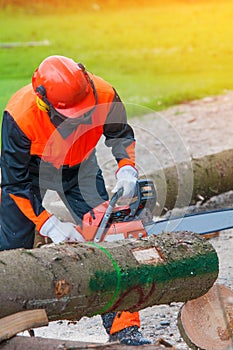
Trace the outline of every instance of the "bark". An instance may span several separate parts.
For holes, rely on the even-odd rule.
[[[37,337],[30,337],[32,338],[21,336],[17,336],[8,341],[1,344],[1,350],[41,350],[82,350],[86,349],[107,350],[129,350],[129,346],[118,343],[110,343],[104,344],[92,343],[64,340],[48,339]],[[160,350],[164,349],[164,346],[156,345],[144,345],[143,347],[135,346],[130,346],[130,350],[138,350],[142,349],[153,350]]]
[[[172,302],[182,302],[199,297],[209,290],[218,276],[218,257],[213,247],[208,241],[193,233],[183,232],[176,233],[166,233],[141,240],[126,240],[96,245],[92,243],[74,244],[50,245],[30,250],[19,249],[0,252],[0,279],[1,283],[0,298],[0,318],[21,311],[41,308],[46,310],[49,321],[64,319],[77,320],[84,316],[92,316],[110,311],[125,310],[134,311],[158,304],[168,304]]]
[[[153,179],[157,189],[158,198],[158,202],[161,208],[165,207],[170,210],[176,207],[182,207],[194,204],[202,197],[206,200],[216,195],[232,190],[233,166],[233,150],[228,150],[215,154],[207,155],[200,158],[193,158],[190,163],[185,162],[159,170],[152,174],[148,174],[147,177]]]

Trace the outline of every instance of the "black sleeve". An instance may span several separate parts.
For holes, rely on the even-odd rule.
[[[118,95],[115,90],[115,95],[112,104],[111,108],[107,117],[106,122],[104,126],[104,135],[106,139],[105,142],[106,146],[112,148],[112,152],[114,156],[118,163],[124,159],[128,159],[130,164],[135,165],[135,161],[134,146],[135,142],[133,130],[127,121],[127,117],[125,108]],[[133,152],[131,151],[133,147]],[[131,150],[129,153],[129,148]]]
[[[22,131],[8,112],[4,112],[2,125],[1,154],[1,170],[2,174],[1,185],[3,191],[9,195],[14,195],[21,198],[28,199],[37,217],[44,209],[39,200],[33,195],[29,171],[29,163],[31,158],[30,151],[31,142]]]

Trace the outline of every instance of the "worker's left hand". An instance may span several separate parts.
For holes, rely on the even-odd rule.
[[[137,179],[138,179],[138,172],[133,166],[129,165],[126,165],[122,167],[116,172],[116,176],[117,182],[112,192],[113,193],[117,192],[122,186],[123,188],[123,194],[122,198],[131,198],[135,195]]]
[[[78,232],[73,223],[67,222],[61,222],[56,216],[52,215],[45,222],[42,226],[40,230],[40,235],[49,237],[53,242],[57,244],[63,242],[85,242],[85,240],[81,233]]]

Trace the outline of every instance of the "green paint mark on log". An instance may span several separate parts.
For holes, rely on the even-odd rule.
[[[109,251],[103,247],[99,246],[99,245],[92,242],[88,242],[88,244],[92,244],[106,254],[112,263],[115,269],[114,275],[110,276],[109,283],[110,283],[114,284],[115,288],[114,294],[110,301],[99,311],[97,312],[100,314],[104,313],[106,311],[111,307],[118,296],[120,290],[121,278],[121,271],[115,260],[113,258]]]
[[[171,281],[180,278],[189,278],[212,273],[216,273],[216,278],[218,273],[218,258],[216,252],[211,252],[202,256],[197,256],[169,262],[165,264],[161,263],[155,266],[153,265],[138,265],[138,267],[121,270],[120,274],[119,276],[119,271],[96,271],[94,276],[90,280],[89,286],[90,290],[95,292],[102,291],[102,292],[114,290],[117,288],[118,292],[122,292],[133,286],[150,284],[154,282],[158,283]]]

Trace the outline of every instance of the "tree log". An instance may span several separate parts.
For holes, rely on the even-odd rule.
[[[206,293],[212,286],[218,275],[218,257],[213,247],[208,241],[193,233],[184,232],[166,233],[139,240],[126,240],[115,242],[102,243],[98,245],[93,243],[50,245],[30,250],[20,249],[0,252],[0,279],[1,283],[0,298],[0,318],[20,311],[44,308],[50,321],[64,319],[77,320],[84,316],[92,316],[110,311],[125,310],[134,311],[158,304],[168,304],[172,302],[184,302],[198,297]]]
[[[158,202],[160,205],[160,212],[164,206],[169,210],[173,209],[175,206],[181,208],[195,203],[200,200],[200,196],[206,200],[216,195],[232,190],[233,166],[233,150],[227,150],[222,152],[205,156],[200,158],[193,158],[190,163],[184,162],[165,168],[158,170],[151,174],[147,174],[147,178],[153,179],[157,189],[158,198]]]
[[[85,350],[89,349],[102,350],[129,350],[129,346],[122,344],[116,342],[103,344],[82,342],[65,340],[51,339],[36,337],[31,337],[31,338],[23,336],[17,336],[8,341],[1,344],[0,349],[3,350],[64,350]],[[130,350],[137,350],[141,349],[152,350],[165,350],[164,346],[160,345],[154,345],[144,345],[143,347],[135,346],[130,346]]]
[[[233,291],[229,288],[223,285],[215,284],[206,294],[194,300],[189,301],[181,307],[178,317],[178,325],[181,335],[191,349],[220,350],[225,350],[232,345],[233,337]]]

